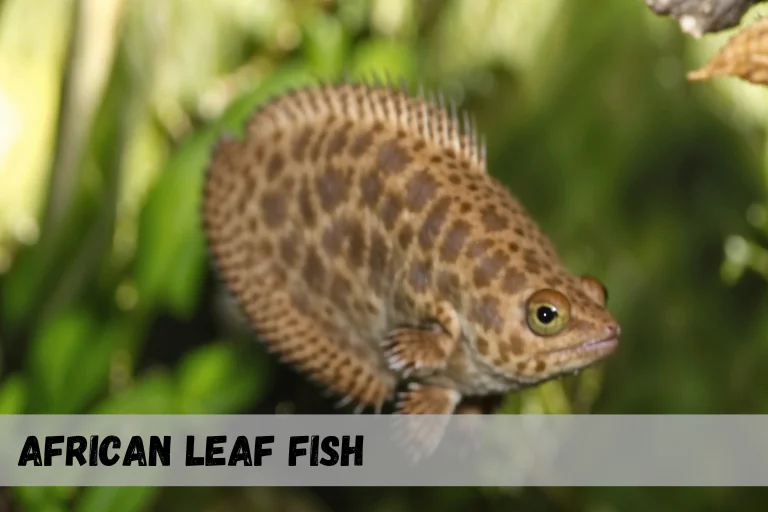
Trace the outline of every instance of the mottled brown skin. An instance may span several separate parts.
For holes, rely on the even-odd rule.
[[[433,102],[388,86],[346,84],[302,89],[280,96],[258,110],[249,121],[243,139],[225,138],[216,146],[205,182],[203,216],[210,252],[222,278],[269,348],[321,385],[358,404],[379,409],[386,400],[395,399],[399,382],[413,382],[395,405],[400,413],[450,414],[470,411],[461,405],[536,384],[591,365],[614,351],[620,327],[605,308],[606,294],[597,279],[569,274],[546,236],[507,189],[486,172],[484,152],[471,127]],[[553,297],[563,315],[570,311],[565,327],[555,335],[539,335],[530,327],[528,303],[536,296]]]

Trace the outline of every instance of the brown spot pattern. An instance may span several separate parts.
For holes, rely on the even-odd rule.
[[[503,343],[498,346],[499,353],[499,357],[501,364],[505,364],[509,362],[511,358],[510,353],[511,353],[511,349],[509,345]]]
[[[273,228],[280,226],[286,220],[287,208],[286,203],[283,197],[278,192],[267,192],[262,197],[262,209],[265,223],[269,226]]]
[[[258,244],[258,251],[262,257],[266,258],[270,258],[274,253],[274,247],[267,238],[261,240]]]
[[[349,241],[347,259],[354,267],[360,267],[363,265],[365,253],[365,233],[362,224],[356,220],[349,223],[348,230]]]
[[[328,142],[326,150],[326,158],[330,159],[342,153],[348,141],[347,131],[342,127],[334,133]]]
[[[409,270],[408,281],[413,290],[418,293],[423,293],[426,291],[429,281],[429,275],[430,269],[426,262],[422,260],[416,260],[411,265]]]
[[[506,218],[499,214],[493,206],[488,206],[481,211],[481,220],[485,229],[489,232],[495,232],[508,228],[508,222]]]
[[[313,227],[316,222],[316,214],[311,201],[308,179],[305,175],[302,181],[299,191],[298,199],[300,212],[304,221],[308,227]]]
[[[391,193],[386,195],[383,203],[380,208],[380,217],[385,226],[388,230],[392,230],[402,209],[402,202],[401,197],[393,193]]]
[[[238,214],[243,214],[247,211],[249,202],[250,202],[251,198],[250,194],[248,193],[247,189],[244,189],[240,192],[236,207]]]
[[[484,338],[482,337],[478,337],[476,341],[476,347],[480,354],[484,355],[484,356],[488,355],[489,351],[489,345],[488,341]]]
[[[281,191],[285,194],[293,194],[296,179],[291,175],[286,175],[282,181],[280,187],[281,185]]]
[[[377,231],[374,231],[371,236],[371,242],[368,265],[371,275],[380,276],[385,272],[389,255],[387,243],[383,235]]]
[[[421,229],[419,233],[419,243],[423,250],[428,250],[432,248],[442,226],[446,219],[450,206],[451,200],[447,197],[443,197],[436,203],[424,221]]]
[[[446,299],[455,299],[458,295],[460,291],[460,281],[458,276],[454,273],[449,271],[443,270],[437,276],[436,283],[436,287],[439,293]]]
[[[412,227],[408,224],[404,224],[400,229],[398,233],[398,243],[401,249],[406,250],[410,245],[412,241],[414,234]]]
[[[406,186],[405,197],[405,201],[408,208],[415,212],[420,212],[434,197],[437,190],[438,184],[434,177],[425,169],[418,172],[411,178]]]
[[[361,181],[362,198],[364,203],[370,207],[374,207],[378,202],[383,188],[381,178],[377,175],[375,171],[369,171],[362,176]]]
[[[317,188],[319,195],[322,208],[328,213],[332,213],[341,203],[347,199],[348,193],[348,185],[342,172],[338,169],[334,167],[329,167],[321,176],[317,178]]]
[[[493,245],[493,241],[488,239],[483,240],[475,241],[470,244],[467,248],[467,255],[470,259],[474,259],[478,258],[487,252]]]
[[[478,288],[483,288],[489,286],[490,284],[496,277],[504,266],[508,261],[508,257],[501,251],[496,251],[490,256],[483,258],[475,267],[473,279],[474,285]]]
[[[412,158],[406,150],[395,140],[390,140],[385,142],[381,145],[377,154],[377,167],[383,172],[393,174],[403,171],[408,164],[412,161]]]
[[[526,276],[514,267],[509,267],[505,272],[502,283],[502,290],[508,294],[515,294],[522,290],[526,283]]]
[[[280,152],[275,152],[270,158],[267,165],[267,176],[269,180],[273,180],[281,173],[285,166],[285,160],[283,156]]]
[[[530,263],[526,263],[525,265],[525,269],[527,273],[535,275],[539,275],[541,272],[541,268],[538,264]]]
[[[307,253],[303,271],[303,277],[309,287],[316,292],[320,293],[322,290],[325,277],[325,268],[317,252],[316,248],[310,247]]]
[[[536,265],[540,264],[539,260],[538,255],[535,250],[530,249],[526,249],[523,254],[523,258],[526,264]]]
[[[553,288],[557,288],[563,285],[564,281],[559,277],[557,276],[553,276],[546,279],[546,283]]]
[[[295,236],[284,236],[280,242],[280,255],[284,262],[285,263],[290,266],[294,265],[296,263],[297,255],[297,241]]]
[[[251,234],[259,232],[258,231],[259,225],[259,221],[258,217],[252,215],[248,217],[247,222],[247,227]]]
[[[358,157],[362,156],[373,143],[373,135],[369,130],[358,135],[353,142],[349,149],[349,154],[354,157]]]
[[[320,153],[323,144],[327,135],[327,131],[321,130],[314,144],[310,150],[310,159],[316,162],[319,158]]]
[[[509,349],[513,354],[518,355],[522,355],[524,351],[524,344],[521,338],[516,336],[512,336],[507,344],[503,344],[509,347]]]
[[[469,223],[459,218],[453,223],[445,236],[440,251],[440,256],[443,261],[450,263],[455,262],[459,256],[470,233],[471,227]]]
[[[336,218],[330,225],[326,227],[322,237],[322,245],[326,253],[331,257],[339,255],[342,249],[345,230],[345,222],[341,219]]]
[[[265,150],[263,146],[262,145],[258,145],[255,150],[255,151],[254,155],[256,164],[260,164],[263,162],[265,154]]]
[[[503,320],[499,313],[499,301],[490,295],[486,295],[481,298],[474,301],[470,314],[470,319],[488,331],[492,330],[500,334],[503,325]]]
[[[292,158],[298,162],[302,162],[306,155],[306,151],[313,131],[309,128],[304,128],[294,140],[292,145],[291,154]]]

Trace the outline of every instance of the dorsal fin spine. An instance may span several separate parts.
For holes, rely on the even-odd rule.
[[[291,90],[262,104],[252,119],[258,115],[262,116],[258,122],[262,129],[270,125],[275,129],[283,128],[299,120],[308,123],[312,118],[336,115],[360,120],[366,123],[379,121],[388,123],[399,129],[414,132],[426,141],[451,149],[484,172],[486,161],[485,138],[478,135],[475,116],[464,110],[460,110],[455,101],[447,101],[442,91],[425,90],[423,84],[418,84],[418,95],[409,95],[407,85],[402,77],[399,86],[387,74],[383,80],[374,73],[367,83],[345,81],[339,84],[310,85]]]

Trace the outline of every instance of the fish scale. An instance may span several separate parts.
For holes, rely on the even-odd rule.
[[[205,177],[202,214],[206,239],[215,269],[268,349],[310,379],[349,402],[378,411],[390,400],[401,414],[450,414],[476,411],[493,412],[498,405],[478,407],[478,403],[588,367],[615,351],[621,329],[606,307],[607,291],[597,278],[569,273],[551,242],[518,201],[486,168],[486,149],[471,117],[432,95],[411,95],[404,87],[362,82],[309,86],[278,95],[254,111],[241,138],[224,137],[213,150]]]

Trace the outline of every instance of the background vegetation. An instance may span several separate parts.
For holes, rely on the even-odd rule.
[[[685,83],[685,71],[701,65],[731,33],[692,40],[672,21],[652,15],[640,0],[353,0],[336,2],[313,0],[80,0],[0,0],[0,413],[148,413],[333,412],[320,391],[271,359],[232,312],[207,264],[197,215],[202,171],[211,145],[222,127],[238,128],[252,108],[275,92],[314,76],[329,78],[385,71],[443,91],[476,114],[488,141],[491,171],[509,185],[554,239],[572,270],[600,275],[610,289],[610,305],[625,333],[619,351],[601,367],[508,399],[505,412],[684,413],[768,413],[768,360],[767,143],[768,91],[727,78],[701,84]],[[39,511],[251,510],[320,511],[341,509],[392,512],[433,506],[445,510],[723,510],[765,503],[758,490],[530,489],[95,489],[23,488],[2,490],[0,509]]]

